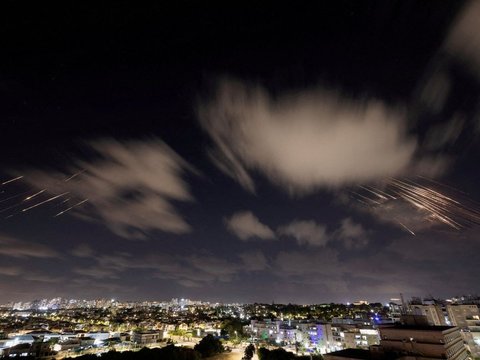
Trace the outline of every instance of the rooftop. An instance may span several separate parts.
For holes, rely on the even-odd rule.
[[[379,328],[382,330],[387,329],[411,330],[426,331],[443,331],[456,328],[453,326],[441,326],[421,325],[395,325],[393,326],[387,326]]]
[[[349,348],[351,349],[346,349],[329,353],[325,355],[331,356],[342,357],[359,359],[364,360],[369,360],[372,358],[371,353],[369,350],[357,349],[353,349]]]

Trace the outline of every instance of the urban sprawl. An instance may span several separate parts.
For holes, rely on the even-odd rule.
[[[393,299],[388,303],[371,303],[364,301],[342,304],[297,305],[293,304],[225,304],[179,299],[163,302],[122,302],[110,299],[92,300],[71,300],[60,298],[11,303],[0,306],[0,357],[6,358],[24,356],[47,359],[72,357],[89,354],[99,355],[111,351],[135,351],[146,347],[153,348],[169,346],[193,347],[208,335],[220,340],[227,350],[240,352],[252,343],[256,349],[281,349],[297,355],[321,355],[326,360],[337,360],[400,359],[404,360],[439,359],[461,360],[480,358],[480,298],[476,296],[463,296],[446,300],[413,298],[409,300]]]

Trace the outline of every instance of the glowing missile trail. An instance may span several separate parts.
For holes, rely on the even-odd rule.
[[[18,177],[11,179],[1,183],[2,186],[13,182],[19,180],[23,178],[23,176],[18,176]]]
[[[351,193],[364,199],[368,201],[368,202],[372,202],[376,204],[381,204],[381,202],[376,201],[372,199],[362,195],[356,192],[352,191],[350,191]]]
[[[6,202],[7,201],[24,195],[28,193],[29,193],[29,191],[25,191],[25,192],[20,193],[9,197],[4,199],[0,200],[0,203]]]
[[[420,175],[417,175],[418,178],[422,179],[434,184],[439,185],[448,189],[453,190],[464,195],[468,195],[467,193],[454,187],[434,180]]]
[[[46,189],[42,189],[44,190],[41,190],[36,193],[25,198],[24,201],[26,201],[30,200],[46,191]]]
[[[8,207],[1,210],[0,209],[0,213],[2,213],[8,211],[8,210],[16,208],[22,205],[22,203],[19,203]]]
[[[44,204],[52,201],[69,193],[70,192],[66,192],[59,195],[54,196],[41,202],[27,208],[23,209],[22,208],[22,212],[25,212],[37,207]]]
[[[386,200],[387,200],[387,197],[382,194],[378,191],[373,190],[366,186],[361,186],[359,187],[375,195],[381,199]]]
[[[53,216],[56,217],[57,217],[69,211],[78,206],[79,206],[84,203],[88,201],[88,199],[85,199],[76,204],[60,212]]]
[[[411,234],[414,236],[416,235],[415,233],[402,223],[401,222],[397,220],[398,224],[399,224],[406,230]]]
[[[81,174],[85,172],[87,170],[83,169],[85,170],[82,170],[72,175],[63,181],[67,182],[71,180]]]
[[[441,192],[438,188],[429,184],[440,185],[444,184],[428,179],[429,185],[408,179],[404,179],[390,178],[384,182],[381,189],[371,186],[358,186],[359,192],[349,191],[354,195],[356,200],[369,208],[388,211],[388,207],[391,202],[396,201],[404,202],[410,204],[413,208],[424,214],[424,221],[435,221],[446,225],[454,229],[459,230],[473,224],[480,225],[480,209],[475,202],[463,196],[461,200],[448,193]],[[409,232],[414,234],[414,232],[403,223],[395,219],[395,221]],[[457,190],[445,185],[445,188]]]

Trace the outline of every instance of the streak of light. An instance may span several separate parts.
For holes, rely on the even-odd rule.
[[[434,180],[427,177],[421,176],[422,175],[417,175],[417,177],[430,182],[434,184],[439,185],[446,188],[450,189],[462,194],[467,195],[468,195],[467,193],[454,187]]]
[[[4,199],[0,200],[0,203],[6,202],[6,201],[19,197],[28,193],[29,193],[29,191],[25,191],[25,192],[20,193],[9,197]]]
[[[473,224],[480,225],[480,208],[477,203],[465,196],[459,197],[451,194],[453,189],[458,194],[466,194],[456,189],[433,180],[421,177],[416,177],[419,181],[414,181],[410,179],[389,178],[382,189],[370,186],[358,186],[359,192],[350,191],[355,195],[355,200],[365,203],[373,209],[381,209],[388,206],[391,202],[404,202],[410,204],[414,208],[428,216],[425,220],[444,224],[454,229],[459,230]],[[408,228],[403,224],[397,221],[401,226],[414,235],[413,229]],[[444,186],[445,192],[436,185],[438,185]]]
[[[22,203],[18,203],[18,204],[13,205],[6,208],[0,210],[0,214],[1,213],[8,211],[8,210],[16,208],[22,205]]]
[[[405,225],[399,221],[397,219],[398,224],[399,224],[407,231],[414,236],[417,235],[414,232]]]
[[[52,201],[69,193],[70,192],[66,192],[52,197],[34,205],[27,208],[22,209],[22,212],[25,212],[37,207],[44,204]]]
[[[390,199],[396,200],[394,199],[396,199],[396,197],[386,192],[381,190],[381,189],[373,187],[371,187],[369,188],[374,190],[374,191],[379,193]]]
[[[67,182],[71,180],[81,174],[85,172],[86,171],[85,169],[80,171],[76,173],[75,173],[63,181]]]
[[[1,185],[5,185],[21,179],[25,176],[19,176],[17,177],[16,177],[1,183]]]
[[[366,206],[370,206],[371,205],[366,202],[362,200],[358,199],[356,199],[358,202]]]
[[[350,191],[351,193],[368,201],[368,202],[372,202],[376,204],[380,205],[381,203],[377,201],[362,195],[356,192],[352,191]]]
[[[46,191],[46,189],[45,189],[38,191],[38,192],[27,197],[22,201],[26,201],[30,200]]]
[[[69,211],[78,206],[79,206],[84,203],[88,201],[88,197],[87,199],[85,199],[74,205],[60,212],[53,216],[56,217],[57,217]]]
[[[365,186],[361,186],[359,187],[371,193],[384,200],[388,200],[386,199],[388,198],[379,192],[377,192]]]

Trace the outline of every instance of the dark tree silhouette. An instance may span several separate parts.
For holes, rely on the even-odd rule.
[[[195,350],[182,347],[177,347],[173,345],[169,345],[163,348],[158,348],[152,349],[144,348],[137,352],[128,351],[122,352],[110,351],[101,355],[100,359],[103,360],[175,360],[200,360],[201,358],[200,354]],[[91,355],[85,355],[75,358],[75,360],[99,360],[98,356],[89,354]]]
[[[217,339],[210,334],[206,336],[196,345],[195,344],[194,350],[198,351],[201,355],[203,358],[208,357],[224,352],[224,348],[219,339]]]
[[[313,355],[312,357],[308,356],[297,356],[290,352],[288,352],[282,348],[278,348],[273,350],[269,350],[263,347],[259,348],[257,352],[259,360],[323,360],[323,357],[320,355]]]
[[[252,359],[255,352],[255,346],[252,344],[250,344],[245,348],[244,355],[243,359],[247,360],[251,360]]]

